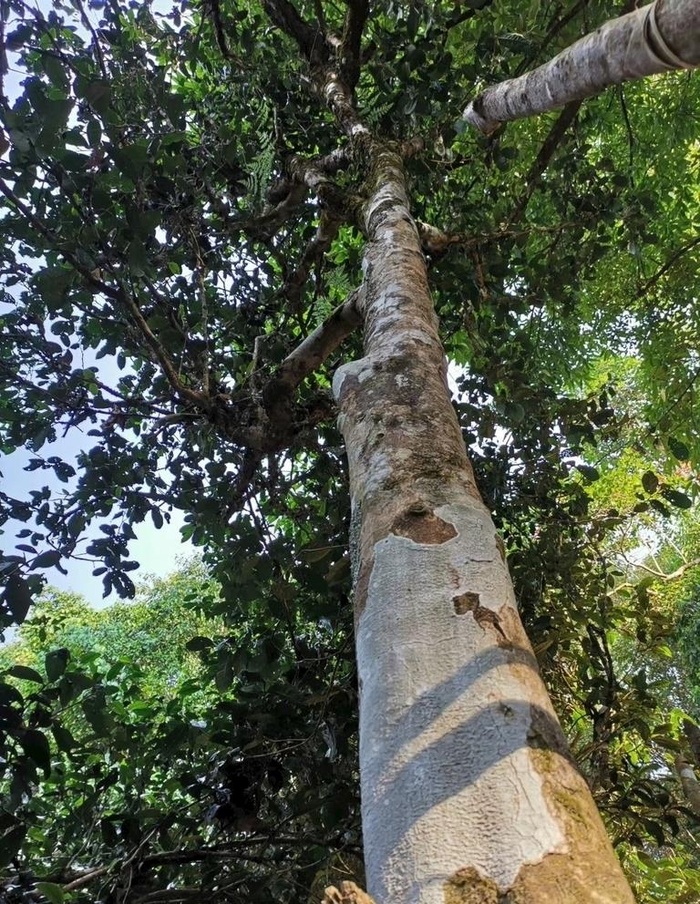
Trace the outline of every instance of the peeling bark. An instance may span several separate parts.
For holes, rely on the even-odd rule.
[[[365,859],[369,894],[380,904],[584,904],[629,904],[634,900],[613,853],[588,788],[571,759],[516,610],[511,582],[493,523],[479,496],[446,385],[445,366],[418,231],[409,213],[401,156],[390,148],[375,144],[367,152],[373,166],[363,223],[368,239],[364,262],[365,357],[339,369],[333,382],[350,465],[357,652],[360,693],[360,751]]]
[[[486,90],[468,105],[463,115],[468,122],[487,134],[493,132],[501,123],[549,111],[602,92],[609,86],[667,71],[700,66],[700,3],[696,0],[656,0],[656,2],[606,23],[601,28],[579,40],[542,66],[520,77],[505,81]]]

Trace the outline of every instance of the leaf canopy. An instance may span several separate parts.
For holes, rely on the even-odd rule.
[[[134,596],[133,528],[146,519],[161,528],[175,508],[185,513],[184,536],[202,549],[218,583],[214,593],[205,577],[183,593],[209,622],[182,616],[180,587],[105,624],[59,599],[59,623],[44,604],[25,628],[35,658],[4,674],[0,701],[11,809],[0,812],[4,863],[27,865],[47,900],[107,900],[128,885],[137,901],[172,882],[196,895],[294,901],[334,855],[357,856],[359,847],[347,545],[350,524],[345,461],[329,387],[337,361],[362,354],[353,299],[362,282],[363,233],[356,214],[366,189],[367,169],[348,139],[356,113],[370,133],[402,149],[446,351],[458,367],[458,411],[485,499],[503,532],[521,611],[575,748],[649,901],[663,900],[662,859],[647,850],[676,836],[689,820],[666,761],[680,734],[667,720],[668,672],[648,670],[644,660],[663,660],[672,619],[642,579],[626,585],[614,554],[641,532],[694,505],[700,449],[696,406],[700,171],[697,74],[679,74],[626,86],[552,116],[514,124],[487,141],[454,126],[473,89],[522,73],[610,15],[610,3],[408,3],[214,2],[201,6],[121,2],[62,3],[43,13],[7,0],[0,7],[11,70],[23,72],[16,88],[5,73],[1,97],[0,449],[6,457],[23,449],[36,489],[0,488],[0,521],[8,539],[0,565],[3,625],[25,621],[42,572],[77,556],[91,559],[106,591]],[[356,111],[331,110],[313,89],[315,71],[331,59],[353,90]],[[51,843],[88,834],[97,886],[75,875],[77,853]],[[677,900],[697,883],[697,850],[679,851],[685,881]],[[76,802],[44,829],[48,815],[64,798]],[[17,878],[15,900],[34,893]]]

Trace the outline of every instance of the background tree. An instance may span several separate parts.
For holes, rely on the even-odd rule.
[[[591,663],[580,671],[591,689],[587,712],[594,724],[618,689],[602,637],[623,613],[609,599],[605,563],[580,587],[576,605],[558,588],[584,571],[582,552],[619,522],[619,511],[587,525],[585,488],[567,474],[577,464],[585,481],[598,475],[578,459],[602,431],[620,429],[608,386],[582,392],[592,359],[632,346],[649,363],[664,352],[663,330],[650,330],[659,309],[687,324],[694,315],[678,275],[696,259],[691,210],[697,183],[690,116],[696,81],[630,88],[640,120],[602,100],[581,114],[569,107],[553,125],[527,123],[486,144],[467,134],[453,142],[452,121],[477,79],[499,79],[531,64],[607,11],[592,3],[562,12],[448,6],[335,10],[268,2],[263,9],[213,6],[201,21],[108,5],[94,19],[79,9],[80,29],[70,29],[56,11],[44,18],[7,2],[8,42],[30,74],[19,101],[4,106],[9,148],[0,186],[8,202],[3,223],[14,240],[3,249],[8,292],[25,276],[21,297],[4,318],[4,449],[27,443],[34,453],[29,468],[53,471],[67,491],[37,490],[30,501],[4,494],[5,517],[26,522],[16,554],[5,558],[7,620],[25,616],[32,586],[22,577],[78,551],[101,560],[106,588],[133,593],[127,548],[135,523],[148,515],[159,525],[173,504],[187,511],[186,535],[208,548],[230,618],[236,604],[267,605],[285,626],[297,617],[338,620],[344,603],[348,516],[345,473],[327,385],[335,347],[370,312],[365,335],[376,375],[395,328],[375,304],[407,277],[395,263],[411,261],[412,296],[423,308],[402,324],[404,361],[419,320],[431,350],[401,403],[382,449],[408,453],[409,415],[418,407],[439,448],[454,417],[434,382],[441,366],[419,246],[409,224],[406,177],[449,353],[464,366],[462,426],[475,449],[481,488],[505,531],[521,609],[548,672],[573,646]],[[411,492],[472,493],[466,461],[446,480],[451,454],[402,473],[403,490],[368,500],[360,535],[360,602],[375,535],[366,511],[408,519],[398,534],[425,546],[438,536],[445,519],[430,520],[438,499],[407,498]],[[655,380],[650,402],[665,416],[635,441],[657,441],[679,459],[698,460],[691,427],[695,364],[690,343],[677,342],[664,386]],[[453,612],[506,663],[508,646],[526,649],[471,589],[457,585]],[[72,464],[44,447],[60,431],[86,427],[96,443]],[[659,155],[674,151],[660,178],[636,150],[636,131],[645,129]],[[668,184],[675,191],[673,215],[651,235],[648,213],[668,210]],[[10,738],[37,730],[15,720],[17,697],[8,690]],[[686,497],[667,482],[644,491],[685,507]],[[85,524],[104,518],[102,538],[80,545]],[[357,292],[362,245],[369,238],[364,290]],[[398,397],[374,398],[378,422]],[[360,429],[363,406],[353,412],[347,397],[341,403]],[[401,252],[390,270],[380,244]],[[235,676],[225,654],[221,685]],[[346,368],[339,392],[355,387]],[[670,400],[662,395],[668,385],[681,387]],[[482,881],[469,872],[456,886]],[[658,135],[659,109],[669,127]],[[600,285],[612,295],[601,309]]]

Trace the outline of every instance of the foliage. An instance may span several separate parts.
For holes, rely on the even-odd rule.
[[[317,872],[337,854],[358,854],[355,689],[353,687],[346,468],[329,387],[338,351],[292,378],[287,357],[360,283],[364,239],[354,213],[366,187],[365,162],[308,84],[327,32],[351,35],[343,68],[359,113],[374,136],[400,143],[409,175],[447,354],[460,365],[458,410],[486,502],[495,513],[506,544],[519,605],[572,744],[646,901],[668,901],[661,879],[672,855],[690,896],[699,864],[692,820],[668,765],[680,745],[669,643],[682,649],[695,686],[692,593],[674,641],[675,606],[620,557],[675,513],[690,511],[700,462],[695,385],[698,300],[688,295],[698,265],[698,78],[687,73],[625,87],[556,116],[511,125],[489,141],[454,127],[476,87],[529,69],[612,12],[599,0],[562,6],[542,3],[374,3],[366,12],[362,55],[351,41],[352,29],[343,30],[346,7],[302,0],[295,19],[284,1],[175,4],[58,2],[44,16],[17,0],[2,0],[0,12],[12,66],[25,75],[16,97],[0,89],[0,450],[26,449],[29,470],[46,483],[26,496],[0,490],[0,524],[17,540],[0,561],[3,625],[24,621],[43,572],[76,555],[92,560],[107,592],[134,595],[133,525],[149,519],[161,527],[174,507],[185,513],[184,535],[202,549],[217,591],[207,577],[153,584],[137,605],[92,613],[73,598],[46,597],[24,629],[19,668],[0,685],[7,804],[0,814],[8,900],[304,900]],[[348,2],[346,26],[361,20],[363,3]],[[64,454],[63,439],[82,437],[78,456]],[[348,336],[343,355],[361,353],[357,336]]]
[[[218,889],[221,896],[247,894],[264,901],[311,884],[316,870],[336,851],[350,859],[358,843],[354,733],[355,707],[350,648],[343,632],[310,627],[306,633],[269,634],[268,615],[250,616],[229,633],[197,612],[216,598],[216,589],[196,564],[164,581],[151,581],[135,604],[119,604],[97,613],[83,607],[83,620],[76,616],[75,599],[54,595],[23,628],[23,638],[2,657],[36,664],[9,666],[2,689],[14,715],[6,756],[3,853],[6,868],[20,850],[29,868],[5,882],[7,901],[32,900],[37,874],[61,901],[119,900],[121,895],[144,896],[149,890],[166,888],[173,878],[186,886]],[[52,623],[52,641],[64,643],[37,664],[37,637]]]

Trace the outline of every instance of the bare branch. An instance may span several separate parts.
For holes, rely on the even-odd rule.
[[[624,558],[625,562],[633,567],[646,572],[663,581],[670,581],[675,580],[683,576],[687,571],[700,566],[700,558],[694,559],[685,563],[670,573],[665,573],[640,563],[635,563],[631,562],[626,558]]]
[[[328,58],[328,49],[324,37],[318,28],[313,27],[303,20],[296,8],[289,0],[264,0],[263,6],[272,22],[290,37],[296,41],[305,58],[309,61],[315,63],[319,63]]]
[[[423,252],[435,256],[441,255],[447,252],[450,247],[457,246],[467,251],[509,238],[514,239],[534,235],[559,235],[563,232],[570,229],[580,229],[583,221],[565,221],[552,226],[533,226],[523,229],[516,229],[509,226],[493,233],[476,236],[469,236],[462,234],[446,233],[431,224],[417,220],[416,225],[420,238]]]
[[[361,41],[364,28],[369,12],[369,0],[348,0],[348,9],[344,24],[342,40],[339,53],[342,74],[350,90],[353,91],[359,79],[361,66]]]
[[[285,281],[283,286],[276,295],[285,297],[289,311],[296,314],[300,309],[300,304],[303,288],[308,278],[312,267],[320,262],[324,254],[330,247],[339,230],[342,220],[332,214],[323,212],[315,235],[308,244],[296,269]]]
[[[317,369],[342,341],[362,324],[362,288],[353,292],[345,302],[334,310],[332,314],[292,351],[281,364],[275,376],[269,385],[266,393],[273,397],[282,394],[288,394],[307,376]]]
[[[691,764],[687,762],[682,754],[676,756],[674,763],[686,799],[691,809],[696,817],[700,817],[700,783]]]
[[[695,0],[656,0],[652,4],[610,21],[595,31],[576,42],[542,66],[523,76],[505,81],[486,90],[469,104],[463,115],[466,120],[486,134],[493,133],[501,123],[553,110],[568,103],[598,94],[610,86],[662,72],[700,66],[700,4]]]
[[[339,887],[333,886],[326,887],[322,904],[375,904],[374,899],[361,889],[352,881],[342,881]]]

